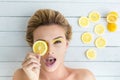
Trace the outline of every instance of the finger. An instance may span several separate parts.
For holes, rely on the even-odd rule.
[[[35,56],[35,54],[31,52],[30,52],[26,55],[25,59],[26,59],[30,56]]]
[[[33,67],[32,70],[32,71],[36,72],[40,71],[41,64],[40,66],[38,66],[37,65]]]
[[[38,61],[33,59],[30,59],[26,61],[22,64],[23,67],[28,65],[32,63],[34,63],[40,65],[40,61],[39,63]]]
[[[23,67],[23,70],[27,73],[31,73],[31,71],[36,72],[34,73],[39,73],[40,71],[40,66],[36,64],[30,63],[32,64],[30,64],[27,66]]]
[[[29,70],[36,69],[40,69],[40,65],[34,64],[36,63],[32,63],[24,67],[24,69]]]
[[[22,64],[23,67],[28,65],[32,63],[34,63],[40,65],[40,62],[38,60],[31,58],[27,60]]]
[[[31,52],[32,53],[28,53],[26,57],[27,60],[29,57],[33,57],[39,59],[40,61],[41,56],[39,54],[35,54]]]
[[[41,58],[42,57],[38,54],[36,54],[36,56],[40,63]]]
[[[36,67],[32,69],[33,72],[38,73],[40,72],[40,67]]]
[[[33,59],[38,61],[39,63],[40,61],[39,55],[37,60],[37,57],[34,55],[30,55],[26,57],[22,64],[23,64],[30,59]]]
[[[35,62],[38,61],[39,63],[39,61],[33,58],[30,58],[25,60],[22,62],[22,65],[31,63],[32,61],[31,59],[32,59],[36,60],[32,62]]]

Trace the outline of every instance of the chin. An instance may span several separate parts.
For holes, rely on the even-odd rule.
[[[56,68],[52,68],[48,69],[47,67],[46,71],[49,72],[53,72],[57,69]]]
[[[53,66],[48,67],[46,66],[44,67],[45,71],[50,72],[54,72],[57,68],[58,67],[55,63]]]

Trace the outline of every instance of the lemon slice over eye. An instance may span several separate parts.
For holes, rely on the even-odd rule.
[[[54,39],[52,42],[53,44],[58,41],[63,42],[63,39],[61,38],[56,38],[58,39]]]
[[[105,30],[105,27],[101,24],[99,24],[95,26],[94,32],[99,35],[103,34]]]
[[[79,25],[83,27],[85,27],[89,25],[89,19],[86,17],[80,17],[79,20]]]
[[[88,49],[86,52],[86,56],[87,58],[92,60],[95,59],[96,59],[96,51],[93,49]]]
[[[33,45],[33,52],[37,54],[40,54],[40,56],[46,55],[44,54],[47,52],[48,48],[47,43],[44,41],[36,41]]]
[[[81,38],[83,43],[90,43],[92,40],[92,34],[88,32],[86,32],[82,34]]]
[[[95,40],[95,44],[97,48],[102,48],[106,46],[106,41],[103,37],[99,37]]]
[[[108,23],[107,25],[107,29],[111,32],[115,32],[117,29],[117,24],[115,23]]]
[[[107,17],[107,22],[110,23],[115,23],[117,21],[118,17],[116,14],[108,14]]]
[[[99,12],[95,11],[93,11],[89,14],[89,18],[91,22],[95,22],[99,21],[101,16],[100,16]]]

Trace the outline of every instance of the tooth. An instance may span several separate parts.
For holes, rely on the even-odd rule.
[[[50,60],[54,58],[48,58]]]

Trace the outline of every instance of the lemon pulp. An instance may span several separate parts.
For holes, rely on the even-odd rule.
[[[82,34],[81,38],[83,43],[90,43],[92,40],[92,34],[88,32],[86,32]]]
[[[97,48],[102,48],[106,46],[106,41],[103,37],[99,37],[95,40],[95,44]]]
[[[94,32],[99,35],[103,34],[105,30],[104,26],[101,24],[99,24],[95,26]]]
[[[86,56],[87,58],[92,60],[96,58],[96,51],[93,49],[88,49],[86,52]]]
[[[89,21],[87,17],[80,17],[79,20],[79,24],[81,27],[85,27],[89,25]]]
[[[90,21],[95,22],[99,21],[101,16],[100,16],[99,12],[95,11],[92,11],[89,15],[89,17]]]

